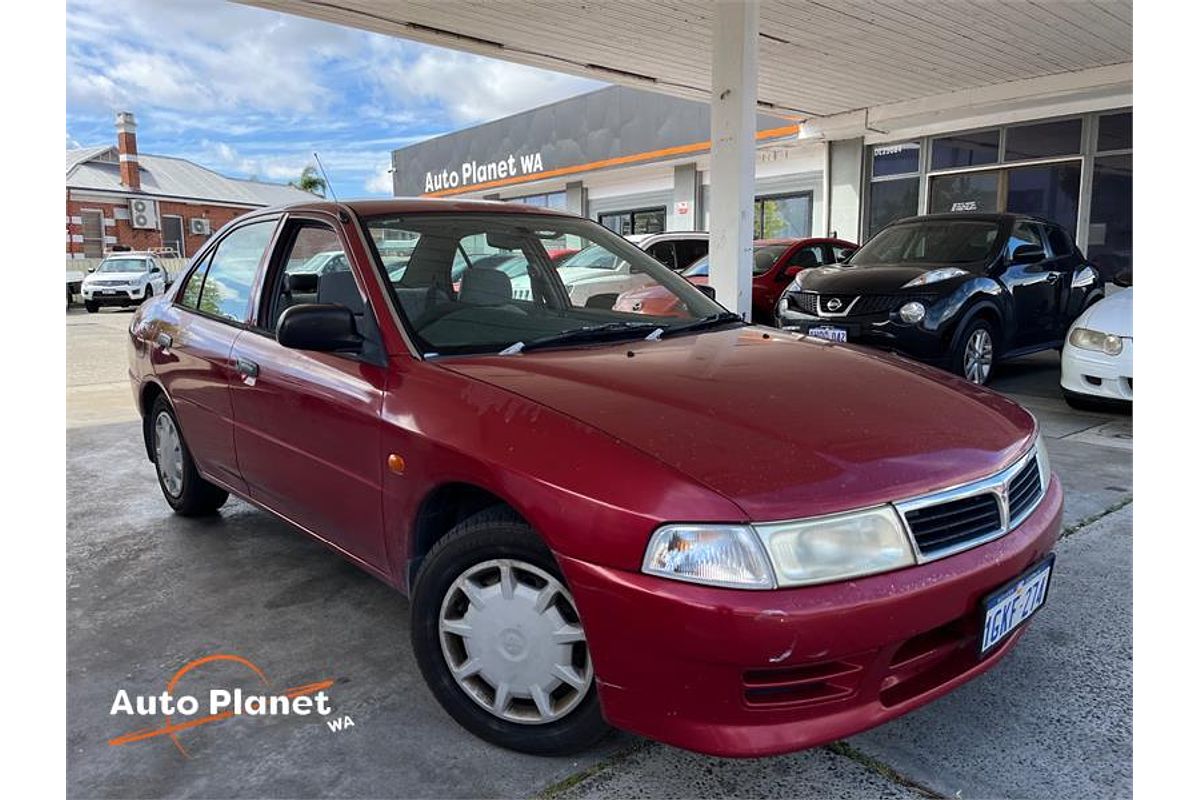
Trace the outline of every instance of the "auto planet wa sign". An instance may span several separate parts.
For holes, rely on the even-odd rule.
[[[439,172],[427,171],[425,175],[425,192],[430,193],[514,177],[528,175],[543,171],[543,160],[540,151],[531,154],[509,155],[504,159],[481,163],[473,160],[462,164],[460,169],[456,170],[443,169]]]

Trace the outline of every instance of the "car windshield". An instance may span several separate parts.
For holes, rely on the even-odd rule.
[[[119,273],[140,272],[148,270],[146,259],[142,258],[109,258],[101,262],[97,269],[97,272],[106,273]]]
[[[684,277],[708,276],[709,272],[709,260],[708,256],[703,256],[694,262],[680,274]]]
[[[567,257],[559,262],[559,267],[564,268],[572,267],[611,270],[616,269],[623,265],[624,261],[610,250],[600,245],[591,245],[574,254]]]
[[[896,224],[883,230],[852,255],[847,264],[856,267],[869,267],[875,265],[904,263],[925,264],[964,264],[984,261],[990,256],[999,237],[999,223],[985,220],[961,220],[931,219]]]
[[[369,217],[364,221],[374,243],[403,235],[417,240],[403,272],[388,276],[393,298],[418,346],[428,355],[509,352],[551,344],[565,346],[669,335],[675,330],[700,331],[709,324],[733,324],[720,306],[642,250],[593,221],[566,217],[517,214],[467,214],[427,213]],[[643,309],[641,304],[618,302],[623,294],[657,289],[668,300]],[[569,248],[581,251],[557,266],[547,253],[565,240]],[[581,255],[585,264],[610,264],[597,269],[568,270]]]

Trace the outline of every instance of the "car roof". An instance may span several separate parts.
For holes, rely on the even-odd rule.
[[[896,220],[890,224],[906,223],[925,220],[951,220],[955,219],[984,221],[985,222],[1000,222],[1020,220],[1026,220],[1061,227],[1058,223],[1039,216],[1028,214],[1005,212],[945,212],[940,213],[912,216]]]
[[[275,214],[288,211],[316,211],[335,215],[347,208],[360,216],[381,216],[414,213],[470,213],[533,214],[550,217],[576,217],[574,215],[556,210],[506,201],[451,198],[402,197],[386,199],[357,199],[338,202],[329,200],[297,203],[265,208],[252,213],[256,216]]]

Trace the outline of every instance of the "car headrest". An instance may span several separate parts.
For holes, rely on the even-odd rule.
[[[359,292],[352,272],[343,271],[326,274],[320,277],[317,289],[317,302],[337,304],[347,307],[355,314],[361,314],[364,310],[364,302]]]
[[[317,292],[319,278],[317,274],[313,273],[287,273],[285,277],[285,290],[289,293],[304,293],[309,294]]]
[[[498,270],[484,267],[475,267],[466,269],[461,279],[459,294],[459,301],[479,305],[501,305],[512,301],[512,283],[508,275]]]

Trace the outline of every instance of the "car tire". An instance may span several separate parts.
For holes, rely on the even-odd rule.
[[[97,313],[99,307],[97,303],[90,301],[85,301],[84,305],[87,312],[90,313]]]
[[[147,435],[161,490],[168,503],[176,513],[182,516],[200,516],[214,513],[228,500],[228,492],[212,484],[200,476],[181,433],[177,419],[165,395],[159,395],[153,404],[148,419]]]
[[[150,300],[154,295],[153,286],[147,284],[142,302],[144,303]]]
[[[956,374],[977,385],[985,385],[992,377],[996,361],[996,344],[995,329],[987,319],[980,317],[975,317],[968,322],[956,339],[951,355],[951,367]]]
[[[482,739],[511,750],[540,755],[561,755],[579,752],[602,739],[610,730],[601,713],[590,657],[574,603],[551,551],[526,522],[506,507],[494,507],[464,520],[438,541],[422,562],[412,593],[411,643],[423,676],[438,702],[460,725]],[[564,644],[557,638],[567,626],[579,640]],[[543,676],[561,675],[560,665],[573,676],[573,682]],[[474,666],[473,671],[463,675],[458,668]],[[549,591],[550,603],[541,599]]]

